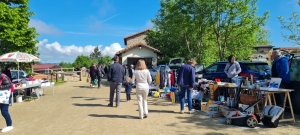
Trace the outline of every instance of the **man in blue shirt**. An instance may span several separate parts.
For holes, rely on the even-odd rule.
[[[290,74],[288,60],[290,58],[281,55],[280,51],[279,50],[275,50],[272,52],[272,56],[271,56],[273,60],[271,73],[272,75],[272,77],[277,77],[282,79],[280,86],[280,88],[287,88],[287,87],[290,82]],[[283,104],[283,94],[277,93],[276,95],[275,93],[275,98],[278,105],[278,106],[282,106]]]
[[[178,72],[177,85],[179,88],[180,86],[180,109],[181,109],[180,113],[184,113],[185,95],[186,91],[187,92],[187,96],[188,104],[189,113],[192,113],[192,92],[195,82],[195,70],[193,67],[196,63],[194,59],[190,59],[185,65],[181,66]]]
[[[123,67],[119,62],[119,58],[118,56],[114,56],[113,61],[114,59],[114,63],[111,65],[107,74],[108,81],[110,82],[110,95],[109,99],[110,103],[107,105],[111,107],[113,106],[113,100],[115,91],[116,93],[116,107],[118,107],[120,103],[120,92],[122,85],[124,74],[125,72]]]

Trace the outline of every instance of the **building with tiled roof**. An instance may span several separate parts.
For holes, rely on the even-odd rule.
[[[157,65],[157,62],[158,56],[162,55],[162,52],[159,50],[146,43],[145,39],[147,35],[145,34],[149,31],[151,31],[148,29],[131,35],[124,38],[124,43],[126,46],[127,47],[117,52],[116,55],[118,55],[120,59],[120,63],[122,64],[126,64],[127,66],[131,65],[135,65],[139,59],[144,59],[146,63],[149,68]]]
[[[60,66],[56,64],[39,64],[35,65],[32,65],[32,68],[34,72],[39,73],[46,73],[47,72],[48,74],[48,70],[59,71],[61,67],[62,66]]]

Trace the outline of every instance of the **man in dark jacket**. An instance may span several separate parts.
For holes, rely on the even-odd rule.
[[[180,113],[184,113],[185,95],[186,91],[187,92],[187,96],[188,104],[189,113],[192,113],[192,92],[195,82],[195,69],[192,67],[196,64],[195,60],[192,59],[188,61],[188,63],[180,67],[179,71],[178,72],[178,79],[177,84],[179,88],[180,86],[180,109],[181,109]]]
[[[101,83],[101,79],[104,75],[105,73],[101,65],[99,65],[96,71],[96,75],[98,80],[98,90],[100,87]]]
[[[134,71],[134,65],[131,65],[129,70],[128,71],[130,79],[131,78],[132,78]]]
[[[116,92],[116,107],[118,107],[120,103],[120,90],[121,92],[122,83],[124,75],[124,70],[123,66],[119,63],[119,58],[118,56],[114,56],[113,61],[114,59],[114,63],[111,65],[107,74],[108,81],[110,82],[110,103],[107,105],[112,107],[113,105],[113,101],[115,90]]]
[[[5,70],[3,72],[12,82],[12,76],[10,71],[12,66],[9,64],[10,65],[6,65]]]
[[[91,82],[90,86],[92,87],[96,87],[94,85],[94,82],[96,78],[96,74],[97,68],[94,62],[90,67],[89,72],[89,74],[91,78]]]

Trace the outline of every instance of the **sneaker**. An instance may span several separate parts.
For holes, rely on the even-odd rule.
[[[147,118],[148,117],[145,113],[143,118]]]
[[[182,111],[180,111],[181,114],[185,114],[184,113],[183,109]]]
[[[112,104],[108,104],[109,107],[113,107],[113,105]]]
[[[8,127],[4,127],[1,131],[2,132],[7,132],[13,129],[13,126],[6,126]]]
[[[194,113],[194,111],[189,111],[189,115],[190,114]]]

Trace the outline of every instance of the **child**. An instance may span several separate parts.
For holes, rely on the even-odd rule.
[[[126,77],[126,81],[125,79],[126,82],[124,83],[126,96],[127,100],[127,102],[130,102],[131,98],[130,93],[131,95],[132,87],[131,78],[130,77]]]

